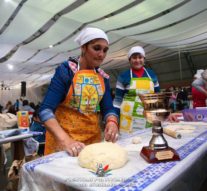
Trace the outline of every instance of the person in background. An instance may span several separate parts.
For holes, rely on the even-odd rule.
[[[159,92],[160,89],[157,77],[152,70],[144,68],[145,54],[144,49],[140,46],[135,46],[130,49],[128,53],[128,60],[131,68],[123,72],[119,75],[116,86],[115,97],[113,103],[117,113],[120,117],[120,129],[123,129],[127,131],[131,131],[132,129],[141,128],[145,128],[146,124],[144,120],[144,116],[142,116],[143,107],[140,99],[139,98],[138,94],[149,93]],[[137,112],[131,112],[139,109],[141,114],[137,115]]]
[[[192,96],[193,104],[193,108],[200,107],[206,107],[207,91],[207,68],[204,72],[204,70],[197,70],[197,72],[194,76],[195,80],[192,83]]]
[[[46,127],[47,130],[46,135],[45,154],[48,154],[62,150],[66,151],[72,156],[78,156],[79,152],[83,149],[86,144],[96,143],[101,141],[101,130],[99,126],[99,114],[98,109],[100,104],[101,113],[105,122],[104,140],[115,142],[118,137],[118,120],[112,102],[108,75],[98,68],[102,63],[106,55],[109,48],[109,43],[108,38],[104,31],[96,28],[84,28],[79,34],[75,40],[79,44],[81,51],[81,55],[79,59],[70,59],[62,64],[57,68],[45,97],[40,107],[39,113],[39,117]]]
[[[177,96],[176,100],[177,98],[177,106],[178,110],[182,111],[181,110],[189,108],[188,99],[188,93],[186,89],[187,88],[180,87],[178,92]]]
[[[13,105],[11,105],[8,110],[7,113],[10,113],[16,115],[16,113],[15,106]]]
[[[21,111],[27,111],[33,113],[35,111],[29,104],[28,100],[23,100],[23,102],[22,106]]]
[[[176,105],[177,105],[176,99],[177,101],[177,95],[176,90],[174,86],[173,86],[169,88],[170,92],[172,92],[172,94],[169,100],[169,105],[172,110],[172,112],[175,112],[177,109]]]
[[[145,62],[145,53],[144,49],[140,46],[135,46],[130,49],[128,53],[128,60],[131,68],[123,72],[118,76],[116,87],[115,97],[113,103],[116,110],[117,115],[120,116],[120,129],[123,129],[125,131],[130,131],[133,129],[141,128],[145,128],[147,125],[144,119],[143,112],[143,107],[140,99],[139,98],[138,94],[159,92],[160,90],[159,83],[157,77],[154,72],[150,69],[146,69],[144,66]],[[176,117],[172,115],[168,120],[174,121],[178,121]]]
[[[19,110],[22,110],[23,104],[23,98],[20,98],[19,101]]]
[[[17,113],[19,110],[19,99],[17,99],[14,105],[14,108]]]
[[[184,99],[183,105],[184,103],[184,109],[188,109],[190,106],[189,93],[187,89],[187,88],[184,87],[183,90],[184,94],[183,99],[184,97],[183,101]]]
[[[8,113],[12,108],[11,109],[12,105],[12,102],[10,101],[8,101],[5,107],[2,112],[3,113]]]
[[[30,102],[29,104],[31,108],[35,110],[36,108],[36,107],[34,103],[35,102]]]

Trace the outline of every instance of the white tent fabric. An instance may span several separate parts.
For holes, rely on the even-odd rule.
[[[53,74],[55,69],[62,61],[67,60],[69,56],[77,56],[80,54],[78,45],[74,42],[74,38],[80,30],[86,26],[97,27],[106,31],[110,41],[110,50],[102,66],[106,70],[112,69],[116,70],[127,66],[127,52],[133,46],[140,45],[145,48],[147,60],[152,61],[158,58],[165,58],[176,54],[180,51],[184,52],[186,51],[207,50],[207,0],[172,0],[168,1],[164,0],[126,0],[122,1],[118,0],[41,0],[37,1],[29,0],[0,0],[0,80],[12,88],[20,87],[20,81],[27,81],[27,87],[34,87],[39,86],[48,82]]]

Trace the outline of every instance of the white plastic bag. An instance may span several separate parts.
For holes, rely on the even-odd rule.
[[[16,125],[17,123],[17,119],[16,115],[10,113],[6,113],[4,114],[0,114],[0,130],[4,130],[10,127],[12,127]]]

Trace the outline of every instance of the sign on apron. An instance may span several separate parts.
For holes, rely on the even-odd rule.
[[[144,116],[143,113],[144,110],[143,105],[138,95],[139,94],[154,93],[154,84],[150,76],[144,67],[145,72],[147,73],[148,77],[134,78],[133,79],[132,73],[132,69],[130,72],[131,76],[130,85],[128,93],[126,93],[123,99],[123,101],[120,108],[120,131],[123,132],[131,133],[134,129],[143,129],[147,127],[149,127],[149,125]]]

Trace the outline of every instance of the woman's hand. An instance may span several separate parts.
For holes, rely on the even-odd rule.
[[[178,119],[178,115],[174,114],[170,114],[167,119],[167,121],[174,122],[179,122],[181,120]]]
[[[80,152],[85,146],[85,144],[81,142],[76,141],[70,138],[69,139],[61,141],[60,144],[62,148],[62,150],[64,150],[68,152],[71,156],[78,156]]]
[[[60,126],[58,122],[55,118],[53,118],[48,120],[44,123],[48,131],[54,136],[57,141],[57,146],[56,144],[57,151],[63,151],[63,150],[68,152],[71,156],[78,156],[80,152],[85,146],[83,143],[73,140]]]
[[[116,117],[114,117],[110,119],[107,119],[105,129],[105,135],[104,137],[106,141],[116,142],[118,138],[118,134],[119,130],[118,127],[118,123]]]

